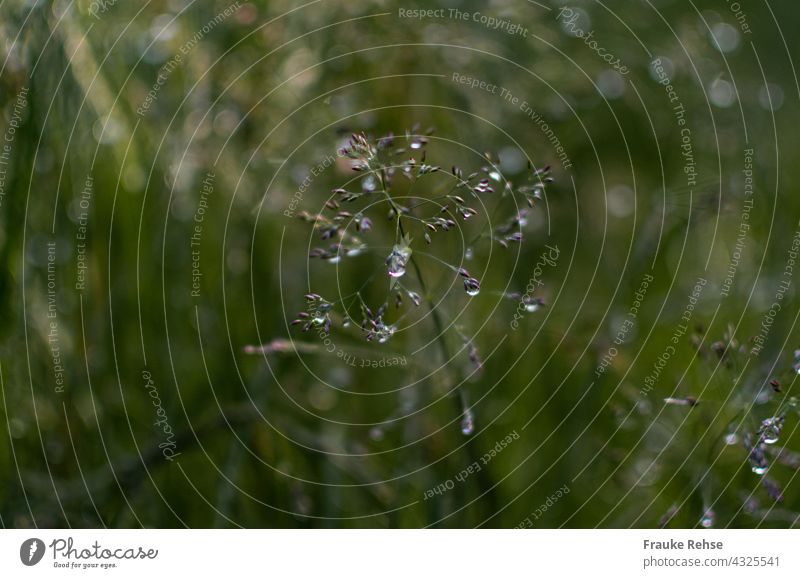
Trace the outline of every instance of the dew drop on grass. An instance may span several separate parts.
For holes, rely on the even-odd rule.
[[[397,328],[393,325],[385,325],[380,327],[376,334],[378,338],[378,343],[386,343],[394,334]]]
[[[473,297],[479,294],[480,290],[480,284],[477,279],[471,277],[464,280],[464,284],[465,290],[468,296]]]
[[[710,509],[706,509],[700,521],[700,525],[704,528],[713,528],[715,521],[715,512]]]
[[[395,245],[392,251],[386,261],[388,273],[390,277],[398,278],[403,276],[405,274],[407,262],[411,252],[409,248],[399,245]]]
[[[538,311],[543,305],[543,301],[539,298],[528,298],[523,301],[526,312],[530,313],[534,313]]]
[[[758,474],[759,476],[763,476],[769,468],[769,462],[767,461],[767,457],[764,453],[764,445],[762,442],[758,442],[750,451],[750,455],[748,456],[748,460],[750,463],[750,468],[754,474]]]
[[[783,423],[783,417],[772,417],[762,421],[759,431],[760,437],[763,442],[767,444],[773,444],[778,441],[781,431]]]
[[[769,464],[764,451],[765,444],[761,441],[758,441],[755,446],[751,448],[748,458],[752,472],[758,475],[763,475],[769,469]],[[750,442],[746,440],[746,445]]]
[[[464,411],[461,423],[461,430],[462,434],[467,435],[471,435],[474,431],[475,427],[474,422],[474,416],[471,410],[468,408]]]

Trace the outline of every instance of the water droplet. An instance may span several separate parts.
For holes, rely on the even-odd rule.
[[[523,152],[514,147],[506,147],[502,149],[498,153],[501,169],[508,174],[517,174],[525,168],[527,159]]]
[[[596,81],[596,85],[600,93],[607,99],[616,99],[621,97],[625,93],[626,85],[624,78],[620,74],[613,70],[606,70],[599,74]]]
[[[418,140],[411,141],[410,148],[415,149],[419,149],[422,147],[422,143]]]
[[[478,295],[480,291],[480,284],[478,280],[471,277],[464,280],[464,285],[466,293],[471,297]]]
[[[489,177],[498,182],[502,179],[502,175],[498,172],[497,171],[493,171],[489,173]]]
[[[778,441],[781,431],[784,419],[783,417],[774,417],[763,420],[759,430],[760,440],[767,444],[773,444]]]
[[[315,294],[309,294],[309,297],[313,296],[313,299],[309,299],[309,309],[307,314],[300,314],[310,318],[309,322],[316,326],[325,326],[330,323],[330,317],[329,313],[333,307],[333,305]]]
[[[738,437],[735,433],[731,433],[727,435],[726,435],[724,439],[725,443],[728,445],[734,445],[738,443]]]
[[[751,448],[748,458],[753,472],[758,475],[763,475],[767,470],[769,466],[764,450],[765,444],[759,441],[755,446]],[[745,444],[749,446],[749,434],[745,439]]]
[[[723,108],[729,107],[736,101],[736,93],[734,89],[733,84],[725,80],[718,78],[711,83],[708,88],[709,100],[716,106]]]
[[[716,516],[714,511],[709,508],[707,508],[704,513],[700,521],[700,525],[704,528],[712,528],[714,525]]]
[[[350,257],[354,257],[359,255],[368,247],[364,244],[359,244],[350,247],[346,249],[346,256]]]
[[[461,423],[461,432],[465,435],[471,435],[474,431],[475,427],[474,420],[474,416],[471,410],[468,407],[464,412]]]
[[[523,299],[523,303],[526,311],[530,313],[536,312],[543,307],[544,303],[541,298],[532,298],[528,297]]]
[[[474,255],[473,248],[471,247],[467,247],[464,256],[465,260],[472,260],[472,259]]]
[[[411,254],[411,249],[407,246],[398,244],[394,246],[392,251],[386,261],[389,276],[396,278],[402,277],[406,271],[406,266]]]
[[[376,188],[376,180],[373,175],[369,175],[364,178],[361,182],[362,189],[366,192],[373,192]]]
[[[386,325],[381,323],[374,331],[373,329],[373,334],[377,339],[378,343],[385,343],[392,337],[396,330],[396,327],[393,325]]]
[[[711,29],[711,33],[710,34],[712,42],[723,52],[732,52],[738,47],[740,39],[739,32],[732,25],[725,23],[716,23]]]

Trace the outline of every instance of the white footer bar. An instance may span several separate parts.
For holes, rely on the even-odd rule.
[[[360,577],[487,576],[491,578],[509,576],[575,575],[652,576],[746,576],[758,571],[763,577],[800,576],[800,532],[771,530],[689,530],[685,531],[613,530],[393,530],[373,531],[349,530],[0,530],[0,576],[100,576],[121,577],[164,576],[188,572],[201,576],[289,576]]]

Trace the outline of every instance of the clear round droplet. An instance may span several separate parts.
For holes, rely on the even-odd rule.
[[[392,251],[386,261],[388,274],[391,277],[397,278],[401,277],[405,274],[407,262],[411,253],[410,248],[399,245],[395,245]]]
[[[493,171],[489,173],[489,177],[498,182],[502,179],[502,175],[498,172],[497,171]]]
[[[778,441],[781,431],[783,423],[783,418],[779,417],[774,417],[763,420],[759,432],[761,441],[767,444],[773,444]]]
[[[706,509],[702,518],[701,517],[700,525],[704,528],[713,528],[715,521],[715,512],[710,509]]]
[[[464,280],[464,284],[465,290],[468,296],[473,297],[479,294],[480,290],[480,285],[478,280],[470,277]]]

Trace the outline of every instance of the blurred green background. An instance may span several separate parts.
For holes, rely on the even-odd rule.
[[[795,67],[800,10],[790,1],[750,4],[738,14],[729,2],[470,1],[246,2],[48,2],[27,0],[0,4],[2,175],[0,208],[0,362],[3,410],[0,414],[0,521],[4,527],[656,527],[789,527],[800,516],[798,414],[793,405],[797,302],[791,252],[800,222],[797,169],[798,84]],[[314,176],[311,169],[334,154],[351,132],[401,135],[416,124],[432,127],[427,162],[477,171],[487,150],[498,156],[506,178],[522,181],[526,157],[551,166],[554,182],[529,216],[525,242],[508,250],[475,247],[475,271],[489,261],[476,298],[445,290],[452,278],[432,272],[431,286],[485,359],[483,374],[460,385],[472,405],[477,429],[465,437],[449,390],[470,372],[466,352],[444,365],[428,317],[384,344],[366,343],[356,331],[332,331],[339,349],[366,359],[406,355],[407,366],[355,368],[325,351],[317,335],[288,328],[307,291],[358,286],[382,265],[380,257],[354,259],[338,269],[307,259],[310,228],[285,211],[317,211],[333,190],[352,178],[342,161]],[[543,272],[545,308],[509,326],[517,304],[497,292],[523,291],[546,244],[560,248],[559,260]],[[764,476],[755,473],[744,441],[773,415],[786,418]],[[614,343],[645,276],[653,276],[624,343]],[[244,347],[293,337],[300,351],[249,355]],[[507,90],[520,102],[452,81],[456,72]],[[513,432],[516,437],[474,474],[455,478]],[[687,172],[681,129],[689,128],[695,183]],[[682,319],[699,278],[706,280],[688,324]],[[659,59],[678,100],[671,102],[653,60]],[[625,63],[625,75],[603,60],[597,48]],[[545,120],[551,133],[519,107],[523,100]],[[453,329],[444,337],[452,353],[464,346]],[[421,19],[402,16],[420,8],[438,11]],[[700,400],[695,407],[662,401],[668,398]],[[747,164],[752,163],[752,195],[745,193]],[[675,103],[684,105],[686,126],[679,126]],[[616,352],[605,371],[598,370],[612,346]],[[295,208],[296,191],[313,174]],[[571,162],[558,158],[555,137]],[[593,31],[592,44],[575,30]]]

